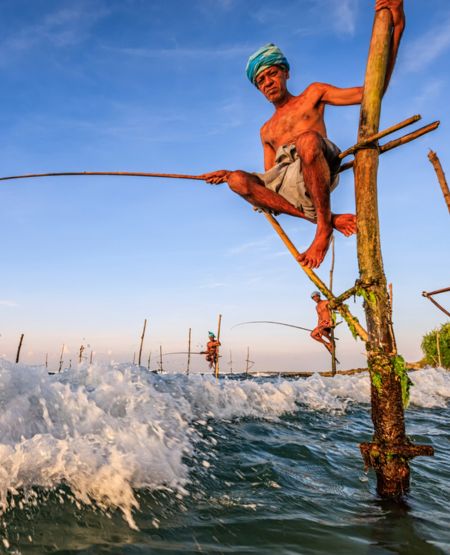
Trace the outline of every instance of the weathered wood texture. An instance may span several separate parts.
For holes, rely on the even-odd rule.
[[[450,214],[450,192],[446,177],[438,156],[434,151],[430,150],[428,156],[429,159],[435,171],[448,209]]]
[[[404,365],[399,367],[402,359],[397,358],[397,350],[391,317],[390,299],[383,267],[378,216],[377,177],[379,152],[378,148],[363,148],[355,153],[355,190],[358,233],[357,238],[357,248],[360,278],[363,284],[372,283],[366,290],[364,300],[368,337],[366,347],[368,364],[371,380],[371,399],[374,434],[372,443],[360,445],[366,464],[373,467],[377,476],[377,491],[382,498],[394,498],[403,495],[409,487],[409,468],[408,459],[413,455],[405,432],[404,411],[402,396],[402,387],[408,379]],[[367,64],[363,98],[361,107],[358,140],[359,144],[378,131],[381,109],[381,104],[388,60],[392,30],[392,16],[386,8],[376,13]],[[421,446],[415,446],[414,455],[419,454]],[[429,455],[429,447],[422,452]]]

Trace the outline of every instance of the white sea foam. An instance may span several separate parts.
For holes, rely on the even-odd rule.
[[[69,486],[76,502],[95,505],[104,509],[120,508],[131,527],[135,527],[132,512],[139,507],[135,494],[135,489],[146,488],[152,490],[164,488],[185,496],[189,472],[184,458],[196,457],[196,443],[208,441],[213,449],[216,442],[208,433],[216,421],[247,417],[271,419],[299,410],[299,406],[312,410],[343,412],[353,403],[368,403],[370,389],[368,375],[337,376],[333,380],[315,375],[309,379],[235,380],[216,380],[210,376],[154,375],[136,367],[124,365],[103,365],[83,366],[50,377],[43,368],[12,364],[0,361],[0,503],[4,511],[8,509],[19,491],[27,493],[34,485],[53,490],[64,484]],[[426,408],[446,406],[450,398],[450,373],[443,370],[430,369],[410,374],[415,385],[411,391],[411,404]],[[200,464],[208,472],[209,462],[201,459]]]

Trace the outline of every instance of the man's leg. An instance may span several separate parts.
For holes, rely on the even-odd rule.
[[[323,328],[322,330],[319,326],[315,328],[314,329],[310,335],[313,339],[323,344],[331,354],[333,347],[331,341],[329,342],[324,340],[322,336],[323,334]]]
[[[315,207],[317,215],[317,225],[315,237],[311,245],[299,258],[300,262],[311,268],[318,267],[323,260],[328,249],[332,232],[332,215],[330,205],[330,169],[324,154],[324,143],[320,134],[314,131],[308,131],[299,136],[296,142],[296,148],[302,163],[302,171],[306,187]]]
[[[302,212],[294,206],[282,196],[265,187],[263,182],[256,175],[238,170],[229,173],[227,181],[231,190],[242,197],[255,207],[271,211],[287,214],[293,216],[311,220]]]

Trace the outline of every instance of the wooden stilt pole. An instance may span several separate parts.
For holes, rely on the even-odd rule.
[[[162,375],[163,371],[163,358],[162,351],[162,347],[160,344],[160,350],[159,348],[160,354],[159,366],[159,371]]]
[[[58,372],[61,372],[63,363],[63,358],[65,346],[63,343],[60,356]]]
[[[220,348],[221,347],[217,346],[216,355],[215,365],[214,367],[215,373],[215,377],[218,378],[219,376],[219,370],[220,352]],[[220,341],[221,323],[222,316],[223,315],[219,314],[218,324],[217,339],[218,343]]]
[[[81,345],[79,351],[79,364],[81,364],[83,356],[83,353],[85,349],[84,345]]]
[[[448,209],[450,214],[450,191],[449,186],[446,179],[445,174],[439,159],[435,151],[430,150],[428,156],[429,159],[435,171]]]
[[[441,368],[442,366],[441,354],[440,345],[440,334],[438,330],[436,333],[436,346],[437,352],[438,358],[437,356],[438,367]]]
[[[20,337],[20,338],[16,355],[16,361],[15,359],[16,364],[19,363],[20,358],[20,354],[23,342],[24,336],[23,332]]]
[[[229,363],[228,363],[230,367],[230,373],[233,374],[233,364],[232,355],[232,351],[230,348],[230,356]]]
[[[93,361],[93,350],[91,350],[90,357],[90,359],[89,364],[92,365]]]
[[[186,374],[189,375],[190,369],[191,351],[191,328],[189,328],[188,339],[188,350],[187,363]]]
[[[336,373],[337,368],[336,351],[336,344],[334,330],[334,325],[331,329],[331,336],[330,338],[332,346],[331,361],[331,373],[333,377]],[[333,234],[331,241],[331,252],[332,254],[330,270],[329,288],[332,293],[333,285],[333,280],[335,261],[335,239]]]
[[[271,224],[274,229],[298,263],[302,269],[318,289],[328,300],[333,301],[335,299],[332,293],[321,279],[316,275],[314,271],[307,267],[302,265],[298,260],[299,252],[279,223],[271,214],[264,212],[265,217]],[[352,315],[347,305],[340,303],[339,304],[336,309],[341,315],[347,323],[352,333],[356,337],[360,337],[363,341],[367,341],[368,336],[366,330],[362,327],[357,318]]]
[[[141,337],[139,352],[138,357],[138,363],[139,367],[141,365],[141,361],[143,345],[146,329],[147,323],[147,319],[145,319],[144,322],[143,329]]]
[[[150,372],[151,359],[151,356],[152,352],[150,350],[148,359],[148,363],[147,367]]]
[[[409,380],[403,358],[398,356],[392,323],[389,298],[382,260],[378,215],[377,192],[378,148],[363,148],[355,153],[355,191],[358,232],[357,244],[360,278],[363,283],[374,282],[366,290],[364,306],[366,316],[368,336],[366,347],[371,383],[372,418],[375,431],[372,442],[361,444],[360,448],[366,465],[374,468],[377,476],[377,491],[382,498],[399,498],[409,489],[409,459],[420,454],[433,454],[432,446],[412,446],[405,433],[404,406],[407,402]],[[361,109],[358,142],[376,133],[378,129],[392,30],[392,16],[388,9],[376,12],[368,58]]]
[[[249,356],[249,347],[247,347],[247,351],[246,366],[246,370],[245,372],[247,376],[249,372],[249,365],[250,361]]]
[[[48,369],[48,353],[46,353],[45,360],[45,368]]]

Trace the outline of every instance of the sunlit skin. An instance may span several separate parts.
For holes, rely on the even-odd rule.
[[[256,79],[257,88],[274,107],[275,111],[273,115],[261,128],[261,137],[264,153],[264,164],[266,172],[275,165],[275,155],[278,148],[283,145],[294,144],[301,161],[302,170],[307,191],[314,204],[317,216],[316,220],[311,219],[281,196],[267,188],[257,176],[240,170],[235,171],[223,170],[207,173],[202,176],[208,183],[215,184],[227,182],[231,190],[241,196],[254,206],[261,209],[303,218],[317,224],[315,236],[309,248],[299,255],[299,260],[305,267],[316,268],[322,263],[329,246],[333,228],[348,236],[356,233],[356,217],[352,214],[332,214],[330,204],[330,169],[324,154],[324,145],[323,138],[327,136],[324,115],[325,105],[344,106],[361,104],[363,92],[363,87],[340,88],[326,83],[313,83],[297,96],[291,94],[287,89],[288,71],[281,66],[272,66],[259,73]],[[386,90],[394,65],[404,25],[403,0],[376,0],[376,11],[386,8],[390,10],[393,17],[394,29],[385,85]]]
[[[201,353],[206,355],[206,359],[209,364],[209,366],[211,369],[216,362],[217,360],[218,351],[218,347],[222,344],[214,336],[210,335],[209,340],[206,346],[206,351],[201,351]]]
[[[331,330],[333,326],[333,322],[331,310],[329,307],[329,302],[326,300],[321,300],[320,295],[316,294],[312,298],[316,303],[316,309],[318,317],[318,324],[312,331],[310,335],[315,340],[323,344],[331,354],[333,352],[334,346],[331,340]]]

